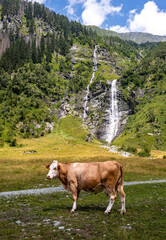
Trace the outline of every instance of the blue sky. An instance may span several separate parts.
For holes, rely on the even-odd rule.
[[[147,32],[156,35],[166,35],[166,0],[136,0],[138,1],[130,0],[36,0],[37,2],[42,3],[49,8],[57,13],[65,15],[71,20],[75,20],[80,22],[85,25],[95,25],[100,27],[100,28],[113,30],[119,32]]]

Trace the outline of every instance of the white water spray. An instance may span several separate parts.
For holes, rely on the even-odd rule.
[[[116,135],[118,130],[119,124],[120,119],[118,109],[117,94],[117,90],[116,83],[117,85],[117,81],[116,79],[112,81],[110,91],[110,96],[111,98],[110,105],[109,122],[105,139],[108,143],[111,143],[113,139],[114,139]]]
[[[84,99],[84,103],[83,110],[84,108],[83,113],[83,119],[84,121],[87,117],[87,112],[89,108],[88,109],[88,105],[89,89],[91,83],[92,83],[95,76],[95,72],[98,70],[97,65],[97,54],[96,56],[97,49],[97,45],[96,45],[94,50],[93,57],[93,70],[92,77],[87,87],[86,94]]]

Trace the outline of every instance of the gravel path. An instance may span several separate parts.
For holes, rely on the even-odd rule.
[[[67,191],[62,187],[64,186],[61,186],[57,187],[46,188],[38,189],[34,189],[24,190],[16,191],[4,192],[0,192],[0,197],[8,197],[12,196],[27,195],[35,195],[44,194],[48,194],[56,192],[62,192]],[[133,185],[143,184],[160,183],[166,183],[166,180],[153,180],[149,181],[140,181],[128,182],[124,182],[124,186]]]

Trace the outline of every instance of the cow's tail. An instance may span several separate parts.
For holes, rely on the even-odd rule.
[[[120,166],[120,174],[118,179],[116,183],[116,191],[118,187],[119,186],[123,186],[123,183],[124,175],[122,166]]]

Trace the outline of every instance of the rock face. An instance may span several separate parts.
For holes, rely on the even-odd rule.
[[[23,37],[28,44],[29,41],[32,45],[32,41],[35,39],[37,48],[39,46],[42,34],[45,36],[46,36],[48,32],[52,34],[53,32],[56,36],[56,31],[47,23],[42,21],[39,19],[35,19],[35,23],[36,31],[33,35],[29,31],[29,29],[24,22],[23,23],[22,17],[25,12],[25,10],[27,7],[28,1],[24,1],[20,3],[20,8],[17,15],[9,14],[11,15],[5,16],[4,15],[3,19],[0,19],[0,59],[4,52],[10,45],[10,41],[9,36],[11,31],[12,33],[16,35],[19,28],[19,36]],[[1,0],[0,3],[1,5]]]
[[[8,34],[1,32],[0,35],[0,59],[2,55],[5,50],[10,46],[10,42],[9,39]],[[0,22],[0,30],[1,28],[2,22]]]
[[[107,85],[102,85],[102,83],[100,82],[98,83],[97,83],[94,90],[90,92],[89,107],[88,118],[86,122],[91,132],[94,136],[99,137],[98,134],[98,128],[101,127],[103,120],[104,114],[106,111],[108,94],[109,86]]]
[[[102,80],[96,81],[96,75],[99,74],[97,70],[97,65],[102,63],[109,67],[108,70],[110,72],[116,73],[118,78],[118,73],[116,63],[117,65],[117,59],[110,56],[105,49],[99,47],[93,52],[92,68],[95,73],[95,79],[92,80],[88,86],[88,97],[87,94],[87,89],[80,91],[78,95],[73,95],[69,98],[66,92],[65,93],[59,109],[59,118],[62,118],[69,114],[81,117],[86,125],[87,125],[92,135],[92,136],[96,137],[101,140],[106,140],[106,135],[108,138],[108,131],[110,123],[110,109],[112,98],[110,94],[111,84],[112,86],[112,80],[105,81],[104,79]],[[125,124],[126,124],[128,116],[131,112],[129,107],[127,103],[124,99],[122,92],[121,92],[118,87],[119,84],[117,80],[116,85],[117,87],[116,92],[118,111],[119,120],[118,121],[118,128],[115,137],[119,136],[123,130]],[[73,65],[81,58],[76,59],[76,54],[81,51],[83,51],[76,46],[73,46],[71,50],[72,60],[73,58]],[[85,96],[87,96],[86,109],[86,118],[84,117],[85,103]]]
[[[111,97],[109,93],[109,88],[111,87],[111,83],[109,81],[108,85],[102,86],[102,84],[100,83],[96,85],[96,89],[91,93],[91,95],[89,103],[89,109],[90,109],[89,113],[89,117],[87,121],[87,125],[89,126],[90,130],[94,136],[101,140],[106,140],[106,137],[109,124],[109,116]],[[124,101],[122,92],[117,88],[117,100],[119,116],[119,125],[118,130],[116,134],[116,137],[120,135],[123,130],[123,128],[127,121],[128,116],[131,112],[127,103]]]
[[[84,108],[83,115],[83,120],[84,120],[88,117],[87,113],[88,109],[88,101],[90,89],[90,85],[92,84],[93,80],[95,77],[95,73],[98,69],[97,64],[97,58],[96,53],[97,49],[97,45],[96,45],[94,50],[93,57],[93,70],[92,77],[87,87],[86,93],[85,96],[85,101],[83,107]]]

